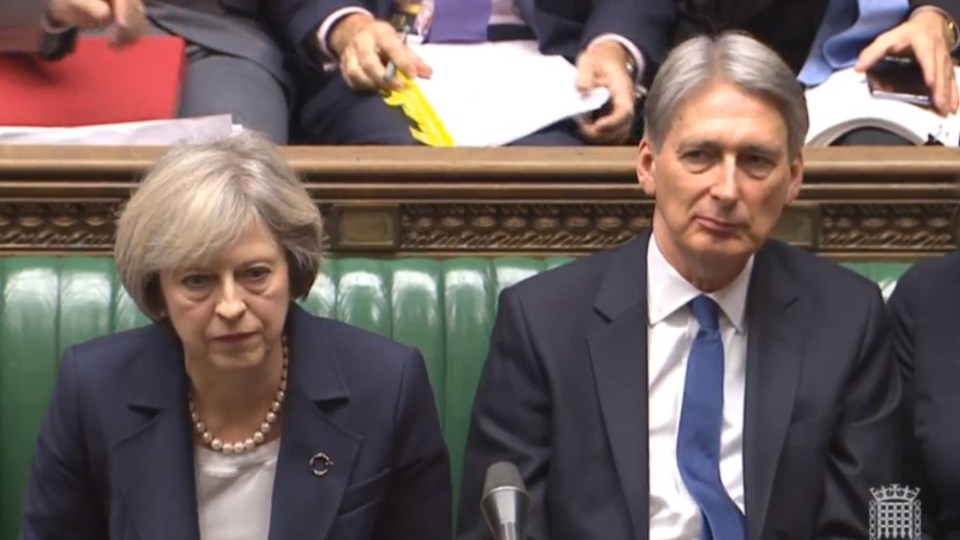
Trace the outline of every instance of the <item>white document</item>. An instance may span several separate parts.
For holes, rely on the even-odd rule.
[[[152,145],[165,146],[189,143],[199,143],[208,142],[225,137],[243,127],[233,124],[231,115],[212,116],[191,118],[59,128],[21,127],[0,127],[0,144],[57,145],[61,144],[78,145]]]
[[[417,79],[417,84],[457,146],[490,147],[505,145],[558,121],[598,109],[609,99],[609,93],[604,87],[582,94],[575,88],[576,68],[561,56],[545,56],[538,51],[536,41],[513,41],[476,44],[424,44],[412,47],[433,70],[431,79]]]
[[[931,136],[946,146],[956,147],[960,141],[960,116],[954,114],[944,117],[929,109],[888,98],[877,98],[870,94],[865,74],[855,72],[851,67],[834,73],[822,84],[806,91],[807,106],[810,118],[810,126],[806,143],[810,146],[828,146],[841,136],[857,128],[872,127],[892,132],[918,145],[925,145]],[[960,78],[960,68],[956,72]]]

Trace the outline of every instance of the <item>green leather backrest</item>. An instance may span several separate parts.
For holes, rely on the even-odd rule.
[[[499,291],[533,274],[567,262],[570,258],[503,258],[495,259],[463,258],[444,260],[422,259],[343,259],[326,261],[323,272],[303,305],[313,313],[358,325],[419,348],[426,358],[452,460],[455,494],[459,492],[459,479],[472,402],[487,349]],[[35,258],[14,257],[0,259],[0,508],[0,540],[14,540],[18,534],[23,493],[29,476],[29,466],[38,431],[54,384],[62,351],[71,344],[149,323],[119,284],[112,261],[104,257]],[[888,263],[848,265],[878,282],[887,295],[908,264]]]
[[[420,349],[426,359],[443,427],[451,450],[456,494],[459,490],[459,475],[470,410],[495,313],[497,295],[502,289],[522,279],[565,262],[568,258],[534,259],[504,258],[494,260],[461,258],[449,260],[417,259],[384,260],[370,259],[342,259],[325,261],[322,274],[303,304],[310,312],[361,326]],[[111,259],[102,257],[31,258],[0,258],[0,434],[0,540],[14,540],[18,533],[23,495],[29,475],[30,458],[55,380],[62,351],[71,344],[149,323],[121,287]]]

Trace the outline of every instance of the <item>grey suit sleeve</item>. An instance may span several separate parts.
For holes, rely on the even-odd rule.
[[[551,397],[547,382],[528,334],[527,325],[520,302],[510,288],[501,293],[497,318],[491,340],[491,345],[474,404],[466,449],[460,505],[459,538],[463,540],[490,539],[491,535],[480,511],[480,502],[486,469],[489,465],[504,460],[514,463],[519,469],[531,498],[527,540],[545,540],[551,537],[547,517],[546,484],[550,461],[551,419]]]
[[[871,489],[902,482],[902,446],[901,385],[891,350],[888,322],[879,289],[875,291],[868,305],[865,327],[861,331],[860,345],[856,362],[845,387],[846,397],[841,407],[839,423],[829,449],[825,493],[818,521],[818,539],[843,539],[866,538]]]
[[[107,537],[105,512],[89,471],[81,418],[80,389],[75,358],[71,348],[63,356],[59,378],[53,397],[39,436],[31,470],[31,479],[26,495],[21,540],[52,540],[66,538],[77,540],[100,540]]]

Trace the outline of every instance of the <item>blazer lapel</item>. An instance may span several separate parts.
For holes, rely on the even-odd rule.
[[[608,273],[604,277],[594,307],[606,323],[587,337],[600,406],[614,459],[634,530],[634,538],[640,540],[648,538],[649,524],[647,349],[647,306],[646,297],[647,277],[645,259],[650,235],[649,231],[611,256]]]
[[[760,540],[763,530],[771,489],[791,416],[799,378],[802,359],[802,329],[798,322],[799,296],[788,269],[784,268],[768,249],[762,249],[756,256],[748,297],[748,335],[743,455],[746,510],[749,539]]]
[[[161,327],[149,328],[141,359],[128,365],[131,372],[122,375],[127,385],[118,390],[128,406],[115,420],[122,435],[112,444],[111,476],[117,482],[120,493],[119,499],[139,540],[166,540],[170,539],[199,540],[199,532],[194,474],[192,434],[187,405],[188,384],[179,341],[173,333]]]
[[[272,500],[270,540],[289,540],[326,538],[335,519],[361,443],[361,437],[337,425],[328,413],[350,397],[337,366],[338,358],[336,349],[323,322],[313,318],[299,307],[292,306],[289,318],[290,360],[288,393],[283,421],[283,427]],[[323,465],[323,457],[329,458],[327,465]]]

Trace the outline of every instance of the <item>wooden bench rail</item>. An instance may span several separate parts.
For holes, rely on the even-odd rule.
[[[454,149],[378,147],[285,147],[284,152],[292,164],[307,177],[314,180],[353,181],[411,179],[419,181],[440,178],[447,180],[541,180],[582,179],[594,182],[630,182],[634,179],[636,148],[628,147]],[[900,148],[838,147],[808,149],[805,153],[805,165],[808,181],[817,182],[849,177],[855,181],[859,179],[883,180],[889,178],[960,178],[959,150],[939,147]],[[0,146],[0,179],[15,177],[51,179],[55,177],[80,178],[136,175],[141,173],[166,149],[157,147],[18,146]]]
[[[585,253],[618,245],[649,225],[652,207],[635,180],[636,149],[628,147],[461,149],[361,147],[287,147],[282,150],[304,178],[311,193],[326,214],[331,251],[390,256],[420,256]],[[868,259],[912,259],[957,249],[960,233],[954,216],[960,202],[960,150],[941,148],[858,148],[808,149],[805,153],[805,181],[800,200],[789,208],[776,233],[787,241],[836,257]],[[50,147],[0,146],[0,253],[109,252],[113,236],[113,218],[139,178],[165,149],[148,147]]]

